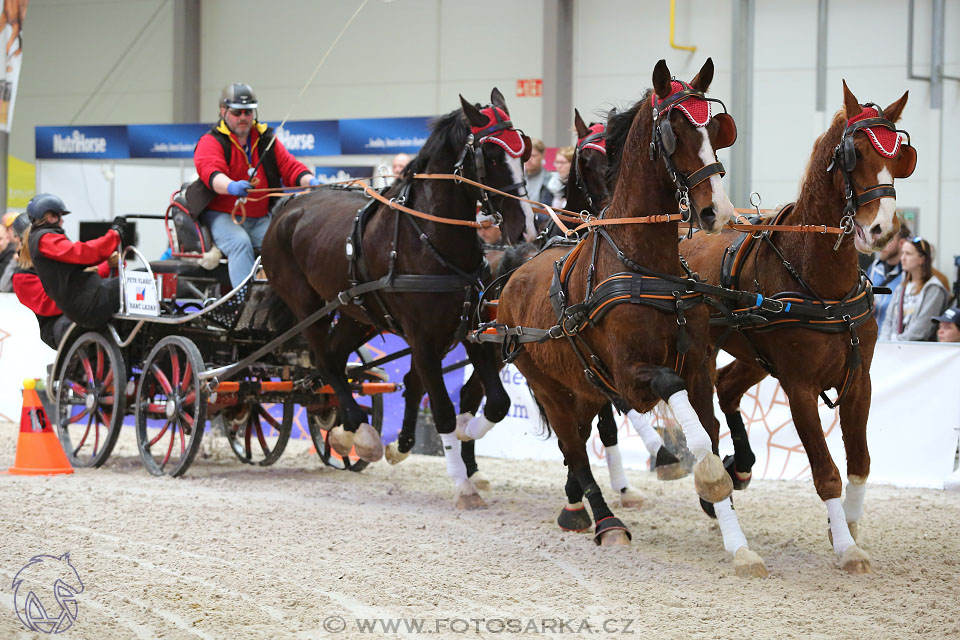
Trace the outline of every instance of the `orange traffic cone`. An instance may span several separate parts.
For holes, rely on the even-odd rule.
[[[14,465],[8,469],[9,474],[24,475],[42,475],[69,474],[74,472],[46,415],[36,390],[36,381],[32,379],[25,379],[23,385],[23,406],[21,418],[21,424]]]

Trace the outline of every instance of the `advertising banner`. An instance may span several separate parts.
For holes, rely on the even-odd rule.
[[[130,157],[127,126],[43,127],[37,126],[35,132],[36,159],[117,159]]]
[[[0,18],[0,42],[5,45],[4,57],[5,61],[0,77],[0,131],[10,132],[11,128],[22,60],[22,29],[29,0],[5,0],[3,12]]]
[[[156,125],[127,125],[127,131],[129,146],[129,153],[131,158],[192,158],[197,141],[210,129],[210,125],[198,124],[158,124]]]
[[[408,117],[400,118],[351,119],[341,120],[339,124],[341,153],[345,155],[354,154],[377,154],[416,153],[423,145],[429,135],[429,117]]]
[[[367,166],[317,166],[315,169],[315,174],[322,184],[338,183],[363,178],[369,178],[373,176],[373,167]]]
[[[333,120],[325,121],[288,121],[283,126],[276,129],[277,138],[289,152],[295,156],[321,156],[340,155],[340,145],[338,135],[338,122]]]

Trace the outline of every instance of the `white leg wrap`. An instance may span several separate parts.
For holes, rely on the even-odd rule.
[[[653,426],[646,414],[641,414],[634,410],[629,410],[627,416],[635,431],[641,438],[651,457],[655,457],[663,444],[663,441],[659,434]]]
[[[465,434],[474,440],[482,438],[488,431],[494,427],[496,423],[490,421],[481,414],[472,417],[464,429]]]
[[[731,499],[729,497],[713,505],[722,535],[724,548],[729,554],[735,554],[742,547],[747,547],[747,542],[745,536],[740,527],[737,516],[733,508]]]
[[[846,487],[845,499],[843,501],[843,509],[847,522],[859,522],[863,516],[864,499],[866,488],[865,484],[860,484],[848,483]]]
[[[622,456],[618,446],[614,445],[606,448],[607,465],[612,489],[618,494],[624,489],[628,487],[628,482],[623,467],[622,460]]]
[[[693,454],[697,461],[701,460],[712,451],[711,441],[690,402],[686,390],[682,390],[675,393],[668,398],[668,403],[681,427],[686,439],[688,448]]]
[[[443,445],[448,476],[453,480],[456,486],[467,480],[467,473],[465,464],[462,459],[461,454],[461,443],[456,437],[455,433],[439,434]]]
[[[841,502],[840,498],[833,498],[825,501],[828,513],[829,524],[833,539],[834,550],[837,555],[841,555],[845,552],[847,548],[855,544],[850,532]]]

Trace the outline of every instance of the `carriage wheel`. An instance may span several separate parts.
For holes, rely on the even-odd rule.
[[[278,422],[260,402],[252,401],[243,406],[244,415],[235,421],[224,415],[224,430],[233,451],[239,460],[245,463],[267,466],[276,462],[284,451],[291,434],[295,404],[290,401],[283,403],[283,411],[282,422]],[[274,430],[277,434],[275,442],[271,442]]]
[[[79,337],[68,352],[58,380],[56,398],[55,423],[62,447],[73,467],[99,467],[108,459],[119,437],[125,411],[126,371],[121,351],[113,341],[96,332],[88,332]]]
[[[352,450],[345,458],[335,452],[329,444],[329,431],[342,422],[336,406],[308,412],[308,419],[311,438],[319,456],[326,465],[339,469],[360,472],[370,463],[360,459]],[[368,415],[369,423],[377,432],[381,434],[383,417],[383,395],[363,396],[354,394],[360,407]],[[358,379],[374,382],[382,382],[382,378],[370,372],[359,374]],[[360,361],[367,363],[371,358],[362,346],[358,352]],[[350,369],[348,365],[348,378],[350,378]]]
[[[138,445],[142,461],[149,472],[155,475],[181,476],[188,469],[199,449],[206,422],[208,394],[202,386],[199,376],[205,370],[202,358],[193,341],[176,335],[163,338],[151,351],[146,360],[137,390],[136,403],[136,421]]]

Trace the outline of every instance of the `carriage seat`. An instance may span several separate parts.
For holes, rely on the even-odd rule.
[[[186,199],[183,194],[185,189],[181,188],[180,192],[174,197],[171,206],[171,216],[173,223],[173,227],[180,253],[201,254],[211,250],[214,246],[212,234],[207,226],[187,213]]]

